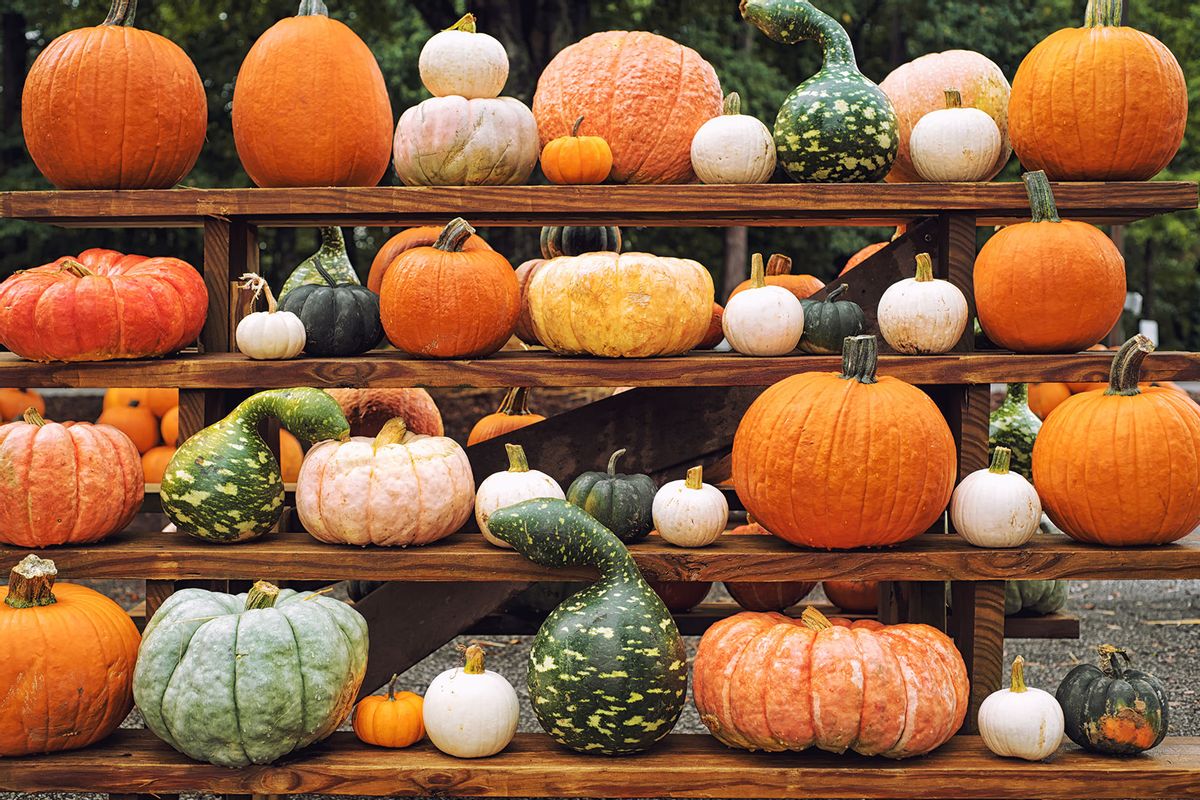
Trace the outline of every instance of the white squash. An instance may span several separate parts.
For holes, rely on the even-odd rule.
[[[749,356],[780,356],[795,350],[803,333],[804,315],[801,301],[785,288],[766,284],[762,255],[757,253],[752,258],[751,287],[732,296],[726,305],[722,321],[722,328],[726,339],[734,351]]]
[[[477,644],[466,647],[465,666],[441,672],[431,683],[424,697],[423,708],[423,722],[430,741],[443,753],[462,758],[474,758],[491,756],[503,750],[515,735],[519,714],[518,698],[512,686],[502,675],[484,668],[484,651]]]
[[[536,164],[540,151],[537,125],[531,110],[520,101],[511,97],[468,99],[460,96],[433,97],[405,111],[398,122],[394,143],[394,164],[397,175],[404,184],[414,186],[512,185],[526,183]]]
[[[487,541],[499,547],[512,549],[512,545],[492,535],[487,526],[487,519],[497,510],[529,499],[546,498],[566,500],[564,491],[554,478],[540,471],[530,469],[524,450],[520,445],[509,443],[505,445],[510,465],[508,470],[490,475],[477,487],[475,502],[475,518],[481,532]]]
[[[1005,447],[996,447],[990,467],[973,472],[964,478],[951,497],[950,514],[955,530],[973,546],[994,548],[1017,547],[1027,543],[1039,529],[1042,512],[1039,496],[1033,486],[1020,474],[1009,470],[1011,451]]]
[[[978,711],[978,728],[983,741],[990,751],[999,756],[1020,758],[1032,761],[1045,759],[1057,751],[1063,740],[1065,726],[1063,710],[1054,695],[1040,689],[1026,686],[1023,675],[1023,657],[1017,656],[1013,663],[1010,688],[998,690],[985,698]]]
[[[253,360],[280,360],[293,358],[301,353],[306,343],[306,332],[302,322],[296,314],[286,311],[278,311],[277,303],[266,281],[259,275],[247,273],[241,276],[241,286],[254,292],[252,303],[256,301],[260,294],[265,294],[268,311],[250,313],[237,324],[235,338],[238,349]]]
[[[932,354],[948,352],[957,344],[966,328],[968,313],[966,298],[958,288],[947,281],[933,278],[931,257],[923,252],[916,257],[916,277],[899,281],[889,287],[880,298],[877,309],[877,321],[881,334],[892,349],[903,354]]]
[[[740,113],[740,96],[735,91],[725,97],[724,113],[705,122],[695,134],[691,144],[691,163],[697,176],[704,184],[755,184],[768,182],[774,173],[776,164],[776,149],[772,133],[763,122],[754,117]]]
[[[971,182],[988,180],[995,171],[995,165],[1000,156],[1002,145],[1001,133],[994,119],[984,111],[974,108],[963,108],[961,94],[957,89],[946,89],[946,108],[933,111],[923,116],[913,128],[909,140],[909,151],[914,168],[923,180],[934,182]]]
[[[656,492],[652,505],[652,517],[655,528],[665,541],[679,547],[702,547],[712,544],[722,535],[728,522],[729,508],[723,493],[716,487],[702,482],[703,473],[700,465],[688,470],[686,479],[668,482]]]
[[[509,75],[509,61],[503,45],[494,37],[476,31],[476,17],[468,13],[450,27],[432,36],[424,45],[419,56],[419,71],[422,82],[434,96],[441,97],[456,95],[469,99],[497,97],[503,89]]]

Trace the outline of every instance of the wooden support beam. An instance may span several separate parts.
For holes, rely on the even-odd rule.
[[[954,352],[970,352],[974,350],[974,324],[975,315],[973,281],[973,272],[976,253],[976,232],[977,219],[973,214],[941,214],[936,220],[936,252],[934,256],[935,276],[949,281],[960,289],[967,301],[968,309],[967,324],[963,334],[955,348]]]
[[[970,706],[963,728],[964,734],[977,732],[977,715],[979,706],[988,695],[1000,688],[1003,674],[1004,610],[1005,581],[952,581],[951,588],[954,611],[953,638],[966,663],[970,683]]]
[[[175,581],[169,580],[146,580],[145,595],[144,619],[149,621],[163,603],[176,589]]]
[[[256,229],[247,223],[222,217],[213,216],[204,218],[204,254],[203,275],[208,292],[209,304],[206,322],[200,338],[201,351],[206,353],[227,352],[235,350],[233,334],[244,308],[234,303],[235,285],[240,275],[247,272],[257,273],[259,269]]]

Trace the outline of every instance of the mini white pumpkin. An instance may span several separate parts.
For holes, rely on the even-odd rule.
[[[984,111],[974,108],[963,108],[961,94],[957,89],[945,89],[946,108],[933,111],[923,116],[912,129],[909,140],[909,151],[915,170],[923,180],[934,182],[965,182],[986,181],[994,172],[1002,147],[1001,134],[994,119]]]
[[[950,514],[955,530],[972,545],[983,547],[1016,547],[1027,543],[1039,529],[1042,511],[1039,497],[1034,487],[1021,475],[1010,470],[1011,451],[1005,447],[996,447],[990,467],[973,472],[964,478],[951,497]]]
[[[502,675],[484,668],[484,650],[476,644],[466,648],[464,666],[442,672],[430,684],[423,700],[423,722],[430,741],[443,753],[462,758],[474,758],[491,756],[503,750],[514,737],[518,721],[519,705],[515,689]]]
[[[697,176],[704,184],[754,184],[767,182],[774,173],[776,164],[776,148],[771,131],[757,118],[740,113],[740,96],[735,91],[725,97],[723,114],[704,123],[695,134],[691,146],[691,163]]]
[[[536,121],[530,109],[517,99],[509,97],[470,99],[455,95],[430,98],[405,111],[398,122],[394,142],[394,166],[397,175],[406,186],[516,185],[526,182],[538,161],[540,145]]]
[[[932,354],[948,352],[957,344],[966,328],[968,313],[967,301],[961,290],[947,281],[933,278],[931,257],[927,253],[916,255],[916,277],[899,281],[888,287],[880,299],[877,308],[877,321],[881,334],[892,349],[903,354]]]
[[[487,541],[496,546],[512,549],[512,545],[492,535],[487,526],[487,521],[491,514],[497,510],[530,499],[543,498],[566,499],[564,491],[554,478],[540,471],[530,469],[524,450],[520,445],[509,443],[505,445],[509,460],[509,470],[491,474],[477,487],[475,502],[475,518],[481,532]]]
[[[688,470],[686,479],[671,481],[661,487],[655,495],[652,505],[652,515],[654,526],[662,538],[669,543],[682,547],[702,547],[712,544],[722,535],[728,522],[729,508],[723,493],[716,487],[702,482],[703,475],[702,466],[697,466]]]
[[[765,283],[765,272],[761,253],[752,256],[751,287],[731,297],[726,305],[722,321],[722,328],[726,339],[733,350],[744,355],[757,356],[780,356],[795,350],[803,333],[804,315],[801,301],[785,288]]]
[[[450,27],[432,36],[424,45],[419,56],[419,74],[424,85],[435,97],[458,95],[469,99],[497,97],[503,89],[509,73],[509,61],[503,45],[491,35],[476,32],[476,17],[469,12]]]
[[[253,360],[280,360],[293,358],[301,353],[306,343],[306,333],[302,322],[296,314],[286,311],[278,311],[277,303],[265,279],[259,275],[248,273],[241,275],[241,286],[254,292],[252,305],[262,293],[266,298],[268,311],[250,313],[238,323],[235,332],[235,340],[239,350]]]
[[[1062,743],[1064,734],[1064,713],[1055,696],[1043,690],[1026,686],[1023,675],[1023,657],[1017,656],[1013,662],[1010,688],[998,690],[985,698],[978,711],[978,727],[982,740],[991,752],[1001,757],[1015,757],[1033,761],[1045,759],[1056,752]]]

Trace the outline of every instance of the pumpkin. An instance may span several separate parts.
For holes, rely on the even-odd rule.
[[[889,286],[880,298],[877,308],[877,322],[882,336],[893,350],[906,354],[932,354],[948,352],[956,346],[966,329],[968,318],[968,307],[966,299],[961,290],[948,281],[933,278],[930,254],[922,253],[916,256],[916,277],[903,279]]]
[[[1114,359],[1108,391],[1087,392],[1070,397],[1044,422],[1033,449],[1033,479],[1050,520],[1071,537],[1083,542],[1115,546],[1163,544],[1185,537],[1200,524],[1200,407],[1172,388],[1138,388],[1140,365],[1154,346],[1141,334],[1125,343]]]
[[[173,447],[177,445],[178,441],[178,418],[179,414],[178,405],[165,413],[160,421],[160,431],[164,443]]]
[[[989,448],[1004,447],[1011,451],[1011,469],[1028,480],[1032,480],[1032,453],[1035,441],[1042,424],[1028,404],[1029,392],[1026,384],[1008,384],[1005,400],[989,417]]]
[[[804,315],[803,335],[799,343],[800,349],[808,353],[821,354],[838,354],[846,337],[859,335],[864,331],[866,323],[864,311],[857,303],[839,298],[850,288],[843,282],[833,289],[821,300],[803,299],[801,303]]]
[[[435,34],[423,46],[420,52],[418,64],[421,81],[431,94],[437,97],[456,95],[469,99],[497,97],[503,89],[509,75],[509,64],[506,51],[500,41],[489,35],[476,31],[476,17],[469,12],[448,28]]]
[[[959,89],[946,89],[945,94],[945,108],[930,112],[921,118],[913,128],[909,139],[910,155],[915,169],[922,180],[940,182],[975,182],[989,179],[1002,149],[1001,135],[996,123],[988,113],[972,107],[964,107]]]
[[[26,409],[33,408],[41,415],[45,414],[45,402],[43,398],[36,390],[15,388],[2,388],[0,392],[0,421],[10,421],[20,418]]]
[[[21,103],[21,121],[27,150],[41,173],[59,189],[161,189],[173,187],[191,171],[203,146],[207,125],[206,94],[199,75],[188,55],[173,42],[157,34],[133,26],[137,0],[112,0],[110,11],[101,25],[72,30],[54,39],[36,58],[25,80]]]
[[[796,349],[805,328],[805,320],[802,301],[781,285],[766,285],[762,254],[755,253],[752,258],[750,285],[748,290],[734,293],[728,300],[722,319],[723,335],[735,352],[752,356],[778,356],[787,354]]]
[[[618,755],[645,751],[671,731],[686,701],[688,661],[686,648],[667,607],[642,576],[625,546],[609,529],[581,509],[558,499],[533,499],[496,511],[489,520],[490,531],[535,564],[552,568],[590,567],[599,573],[599,580],[563,602],[551,612],[535,636],[529,655],[528,688],[535,716],[552,740],[579,752]]]
[[[417,388],[380,388],[358,389],[343,388],[326,390],[338,403],[349,423],[351,436],[375,437],[387,421],[395,417],[404,419],[408,430],[416,434],[435,436],[444,436],[443,420],[437,405],[426,390]]]
[[[150,388],[145,390],[144,404],[160,419],[168,412],[179,405],[179,388]],[[128,403],[118,403],[118,405],[125,405]]]
[[[524,262],[515,270],[520,294],[520,311],[516,325],[514,335],[525,344],[533,346],[540,344],[533,329],[532,319],[528,302],[528,285],[534,274],[548,260],[539,258]]]
[[[1167,47],[1147,33],[1121,25],[1122,0],[1090,0],[1083,28],[1061,29],[1037,44],[1022,61],[1013,80],[1009,128],[1016,153],[1027,170],[1043,170],[1055,181],[1138,181],[1152,178],[1171,162],[1184,137],[1188,115],[1188,92],[1181,66]]]
[[[810,607],[799,620],[774,613],[741,613],[717,622],[702,637],[695,657],[692,694],[702,721],[719,741],[734,748],[772,751],[803,750],[814,745],[837,754],[849,749],[861,754],[901,758],[925,754],[949,740],[962,725],[970,701],[966,668],[952,640],[939,630],[923,624],[882,625],[874,620],[829,620]]]
[[[570,485],[566,494],[566,500],[585,511],[618,537],[623,542],[629,543],[637,541],[649,534],[653,526],[653,503],[657,488],[653,480],[646,474],[617,474],[616,469],[617,462],[627,451],[622,447],[609,458],[606,472],[591,471],[582,473]]]
[[[1068,384],[1055,382],[1048,383],[1034,383],[1028,385],[1028,407],[1038,418],[1044,421],[1050,413],[1072,394]]]
[[[1063,740],[1065,723],[1063,711],[1056,698],[1047,692],[1026,685],[1023,671],[1024,659],[1017,655],[1012,664],[1010,688],[998,690],[985,698],[978,711],[978,727],[981,738],[990,751],[999,756],[1020,758],[1031,761],[1040,761],[1054,754]]]
[[[775,144],[770,130],[757,118],[741,114],[741,99],[737,92],[732,92],[724,98],[723,114],[704,123],[691,141],[691,164],[696,175],[704,184],[755,184],[768,182],[774,173],[776,164]]]
[[[380,294],[384,276],[394,261],[403,253],[417,247],[425,247],[434,245],[438,239],[444,226],[420,226],[403,230],[389,238],[379,250],[373,260],[369,271],[367,287]],[[493,249],[477,234],[471,234],[463,244],[462,248],[464,252]]]
[[[1099,646],[1100,666],[1081,664],[1073,668],[1059,685],[1055,695],[1064,712],[1066,735],[1084,750],[1103,754],[1126,755],[1145,751],[1158,746],[1166,736],[1169,716],[1168,693],[1161,681],[1152,674],[1131,668],[1131,660],[1126,650],[1103,643]]]
[[[372,745],[394,749],[409,747],[424,738],[425,733],[423,721],[423,699],[415,693],[394,690],[399,676],[393,675],[383,696],[374,695],[362,699],[354,709],[353,730],[359,740]]]
[[[501,675],[485,668],[483,649],[475,643],[466,648],[464,666],[441,672],[429,685],[423,705],[423,722],[431,742],[441,751],[459,758],[474,758],[491,756],[503,750],[514,738],[519,716],[519,701],[511,684]]]
[[[728,522],[729,508],[723,493],[717,487],[703,483],[703,467],[697,466],[688,470],[686,479],[668,482],[656,492],[652,505],[652,518],[654,527],[665,542],[682,547],[702,547],[714,543],[724,531]]]
[[[1006,580],[1004,612],[1006,616],[1027,612],[1034,615],[1045,615],[1060,611],[1066,604],[1068,593],[1067,580]]]
[[[188,757],[227,768],[269,763],[330,736],[348,716],[364,677],[367,657],[367,625],[362,616],[347,603],[316,593],[299,593],[260,581],[246,594],[233,595],[192,588],[179,590],[166,599],[146,625],[133,681],[134,698],[149,730]]]
[[[348,26],[330,17],[324,0],[301,0],[297,15],[277,22],[254,43],[238,71],[232,102],[233,134],[238,155],[250,180],[260,187],[343,186],[376,186],[385,173],[389,164],[392,111],[383,76],[371,51]]]
[[[910,154],[910,136],[914,127],[926,114],[944,107],[944,91],[946,87],[958,87],[964,105],[986,112],[995,123],[1001,138],[1001,147],[988,172],[981,180],[989,180],[997,175],[1009,160],[1012,150],[1009,138],[1009,109],[1010,85],[998,64],[978,52],[966,50],[950,50],[943,52],[925,54],[894,69],[880,84],[880,88],[890,99],[897,115],[899,139],[899,147],[895,161],[887,177],[888,182],[912,182],[920,180]]]
[[[679,614],[688,612],[705,600],[712,586],[712,581],[649,581],[649,585],[661,599],[672,614]]]
[[[792,0],[745,0],[740,4],[741,16],[774,41],[792,45],[804,40],[816,40],[822,48],[822,69],[796,87],[785,99],[773,128],[779,163],[793,180],[808,182],[874,182],[885,178],[896,156],[899,141],[896,114],[887,96],[858,70],[850,37],[838,22],[809,3]]]
[[[874,335],[847,338],[842,373],[802,373],[777,382],[756,399],[744,415],[735,434],[732,453],[732,480],[747,511],[770,532],[796,545],[832,549],[893,545],[925,532],[941,516],[951,496],[957,470],[957,456],[951,432],[934,402],[917,388],[891,376],[875,377],[877,350]],[[862,498],[880,498],[879,502],[864,503]]]
[[[1092,345],[1104,337],[1120,317],[1125,302],[1126,284],[1124,260],[1113,241],[1091,224],[1060,219],[1046,174],[1040,171],[1023,175],[1030,199],[1033,221],[1007,226],[991,237],[978,253],[974,267],[974,293],[978,318],[986,337],[999,346],[1020,353],[1075,352]]]
[[[546,416],[530,412],[527,405],[530,390],[526,387],[513,387],[506,392],[496,412],[486,415],[476,422],[468,436],[468,447],[545,420]]]
[[[251,308],[260,294],[265,294],[267,311],[248,314],[238,322],[235,332],[235,338],[238,350],[253,359],[277,360],[294,358],[304,350],[307,334],[303,323],[297,315],[289,311],[279,311],[277,303],[265,279],[258,275],[248,273],[241,276],[241,286],[253,292]]]
[[[46,265],[15,273],[0,284],[0,343],[21,357],[38,361],[93,361],[164,356],[194,343],[203,326],[209,300],[202,276],[190,265],[176,258],[126,255],[111,250],[89,249],[76,258],[65,257]]]
[[[508,471],[495,473],[484,479],[477,488],[475,499],[475,519],[480,531],[486,540],[499,547],[508,548],[509,544],[491,534],[487,525],[488,517],[497,510],[525,500],[537,498],[550,498],[565,499],[565,494],[555,479],[540,471],[530,469],[524,450],[520,445],[509,443],[505,445],[509,461]]]
[[[1020,546],[1030,541],[1039,528],[1042,511],[1037,492],[1024,476],[1009,470],[1011,452],[1005,447],[999,446],[994,449],[992,461],[989,468],[975,471],[966,476],[953,493],[950,508],[950,517],[956,531],[971,544],[980,547],[1004,548]]]
[[[708,120],[721,114],[723,98],[716,70],[694,50],[650,32],[608,31],[590,35],[558,52],[539,77],[532,107],[542,144],[568,134],[574,121],[584,115],[583,133],[602,137],[610,147],[614,158],[611,177],[616,183],[687,183],[692,177],[690,146],[697,131]]]
[[[771,255],[767,262],[765,272],[767,285],[778,286],[785,288],[801,300],[805,299],[824,288],[824,283],[812,275],[804,274],[792,275],[791,271],[793,263],[791,258],[785,255],[776,253]],[[747,280],[739,284],[730,294],[730,299],[751,287],[751,281]]]
[[[279,460],[281,476],[285,484],[293,484],[297,481],[304,455],[304,450],[298,439],[286,430],[279,429]]]
[[[380,293],[382,320],[388,338],[398,349],[417,356],[439,358],[478,358],[497,352],[512,335],[520,310],[520,292],[513,269],[503,256],[491,250],[469,250],[464,247],[475,230],[463,219],[457,218],[447,224],[432,247],[417,247],[406,251],[393,261],[385,274]]]
[[[140,637],[129,615],[113,601],[90,588],[68,583],[54,584],[57,571],[53,562],[30,554],[10,570],[8,586],[0,588],[0,649],[6,654],[0,661],[0,685],[5,686],[5,702],[0,703],[0,757],[13,757],[83,748],[103,739],[117,729],[133,706],[132,681]]]
[[[102,410],[115,407],[123,407],[133,405],[149,406],[149,389],[143,388],[113,387],[105,390],[102,401]]]
[[[613,226],[545,226],[541,228],[539,240],[542,258],[547,260],[563,256],[576,256],[598,251],[620,252],[622,248],[622,236],[620,228]]]
[[[152,448],[141,456],[141,463],[144,476],[144,482],[148,484],[159,484],[167,466],[174,454],[176,447],[169,445],[161,445]]]
[[[540,161],[543,172],[551,183],[557,184],[578,185],[601,184],[608,178],[613,166],[613,155],[608,143],[600,136],[580,136],[579,129],[584,119],[582,115],[575,121],[569,136],[558,137],[546,143],[541,152]]]
[[[852,269],[865,261],[872,256],[886,248],[892,242],[886,241],[869,244],[852,254],[844,266],[839,273],[838,277],[844,276]]]
[[[310,356],[320,357],[357,355],[375,348],[383,338],[383,328],[380,317],[380,297],[373,291],[356,283],[339,283],[317,263],[316,268],[324,284],[304,284],[294,289],[283,300],[279,308],[298,317],[305,330],[304,352]]]
[[[736,603],[745,610],[754,611],[781,611],[795,605],[804,599],[815,588],[816,583],[807,581],[775,582],[735,582],[725,581],[724,586]],[[732,529],[727,533],[734,536],[749,535],[771,535],[757,523],[749,523]]]
[[[145,453],[159,443],[160,422],[149,409],[135,401],[127,406],[111,407],[103,410],[97,420],[97,424],[110,426],[124,433],[132,442],[140,454]]]
[[[714,302],[709,326],[708,330],[702,340],[696,345],[695,349],[700,350],[711,350],[717,347],[724,339],[723,323],[724,309],[720,304]]]
[[[826,581],[822,582],[822,588],[829,601],[843,611],[855,613],[873,613],[878,610],[879,588],[879,581]]]
[[[469,99],[453,96],[430,98],[404,111],[397,124],[393,147],[395,172],[406,186],[424,186],[516,185],[526,183],[538,160],[539,149],[536,123],[530,110],[521,101],[511,97]]]
[[[317,269],[318,265],[339,284],[359,284],[360,280],[349,259],[343,234],[340,227],[322,227],[319,232],[321,243],[318,250],[295,267],[286,280],[280,293],[280,301],[296,287],[307,284],[326,285],[327,281]],[[377,288],[371,290],[378,292]]]

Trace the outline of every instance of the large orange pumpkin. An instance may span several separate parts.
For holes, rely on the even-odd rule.
[[[0,422],[12,421],[21,417],[25,410],[32,407],[44,416],[46,410],[44,398],[32,389],[4,388],[0,391]]]
[[[1059,528],[1078,541],[1112,546],[1163,544],[1181,539],[1200,525],[1200,408],[1182,393],[1167,387],[1138,388],[1141,363],[1154,346],[1140,334],[1126,342],[1115,356],[1108,390],[1079,393],[1064,401],[1045,421],[1035,441],[1032,458],[1034,482],[1046,513]]]
[[[0,758],[84,748],[108,736],[122,723],[133,705],[132,680],[141,637],[128,614],[116,603],[90,588],[68,583],[55,585],[56,570],[53,562],[30,555],[11,570],[8,587],[0,587],[0,684],[4,689],[4,702],[0,703]]]
[[[695,50],[649,32],[610,31],[593,34],[559,52],[543,71],[532,102],[542,146],[559,137],[571,135],[574,122],[583,116],[580,135],[601,137],[609,144],[613,159],[610,179],[619,183],[683,183],[693,179],[690,150],[694,134],[706,121],[723,113],[723,95],[716,72]]]
[[[414,248],[432,246],[437,240],[443,229],[443,226],[420,226],[406,229],[396,234],[386,241],[373,259],[368,276],[367,287],[376,293],[380,292],[384,276],[391,265],[402,253]],[[473,233],[462,246],[463,251],[492,250],[485,240]]]
[[[112,0],[111,10],[102,24],[70,31],[53,40],[36,58],[26,79],[22,97],[22,123],[27,149],[42,174],[59,189],[148,189],[172,187],[190,172],[201,150],[207,127],[206,93],[194,65],[183,50],[161,35],[132,27],[137,0]]]
[[[1024,175],[1032,210],[1032,221],[1002,228],[979,250],[974,267],[974,287],[978,319],[987,337],[999,346],[1021,353],[1075,352],[1092,345],[1104,337],[1119,319],[1125,303],[1126,285],[1124,260],[1113,242],[1097,228],[1087,223],[1060,219],[1046,174],[1040,171]]]
[[[1182,142],[1188,119],[1188,93],[1182,68],[1169,49],[1153,36],[1120,24],[1122,0],[1090,0],[1084,27],[1056,31],[1033,48],[1021,63],[1014,78],[1008,119],[1012,143],[1025,169],[1042,169],[1055,181],[1133,181],[1150,179],[1168,165]]]
[[[468,446],[488,440],[545,420],[545,416],[528,411],[528,401],[529,389],[525,387],[513,387],[506,392],[496,412],[484,416],[476,422],[468,436]]]
[[[745,413],[735,435],[732,454],[732,481],[748,512],[767,530],[795,545],[830,549],[894,545],[925,532],[944,513],[955,483],[957,455],[950,429],[933,401],[916,387],[890,376],[876,378],[877,343],[874,335],[847,338],[842,373],[803,373],[786,378],[767,389]]]
[[[326,390],[338,403],[350,425],[351,436],[375,437],[390,419],[398,417],[405,421],[407,429],[416,434],[435,436],[444,436],[443,421],[437,405],[426,390],[417,388],[383,388],[355,389],[347,388]]]
[[[393,116],[383,76],[372,52],[346,24],[330,18],[323,0],[301,0],[297,16],[280,20],[257,40],[241,65],[234,89],[232,112],[235,145],[245,171],[258,187],[332,186],[374,186],[381,180],[390,162]]]
[[[814,276],[807,274],[791,275],[792,259],[785,255],[776,253],[771,255],[766,266],[766,285],[782,286],[799,299],[805,299],[824,288],[825,284]],[[737,285],[730,294],[730,298],[751,287],[751,280],[746,280]]]

